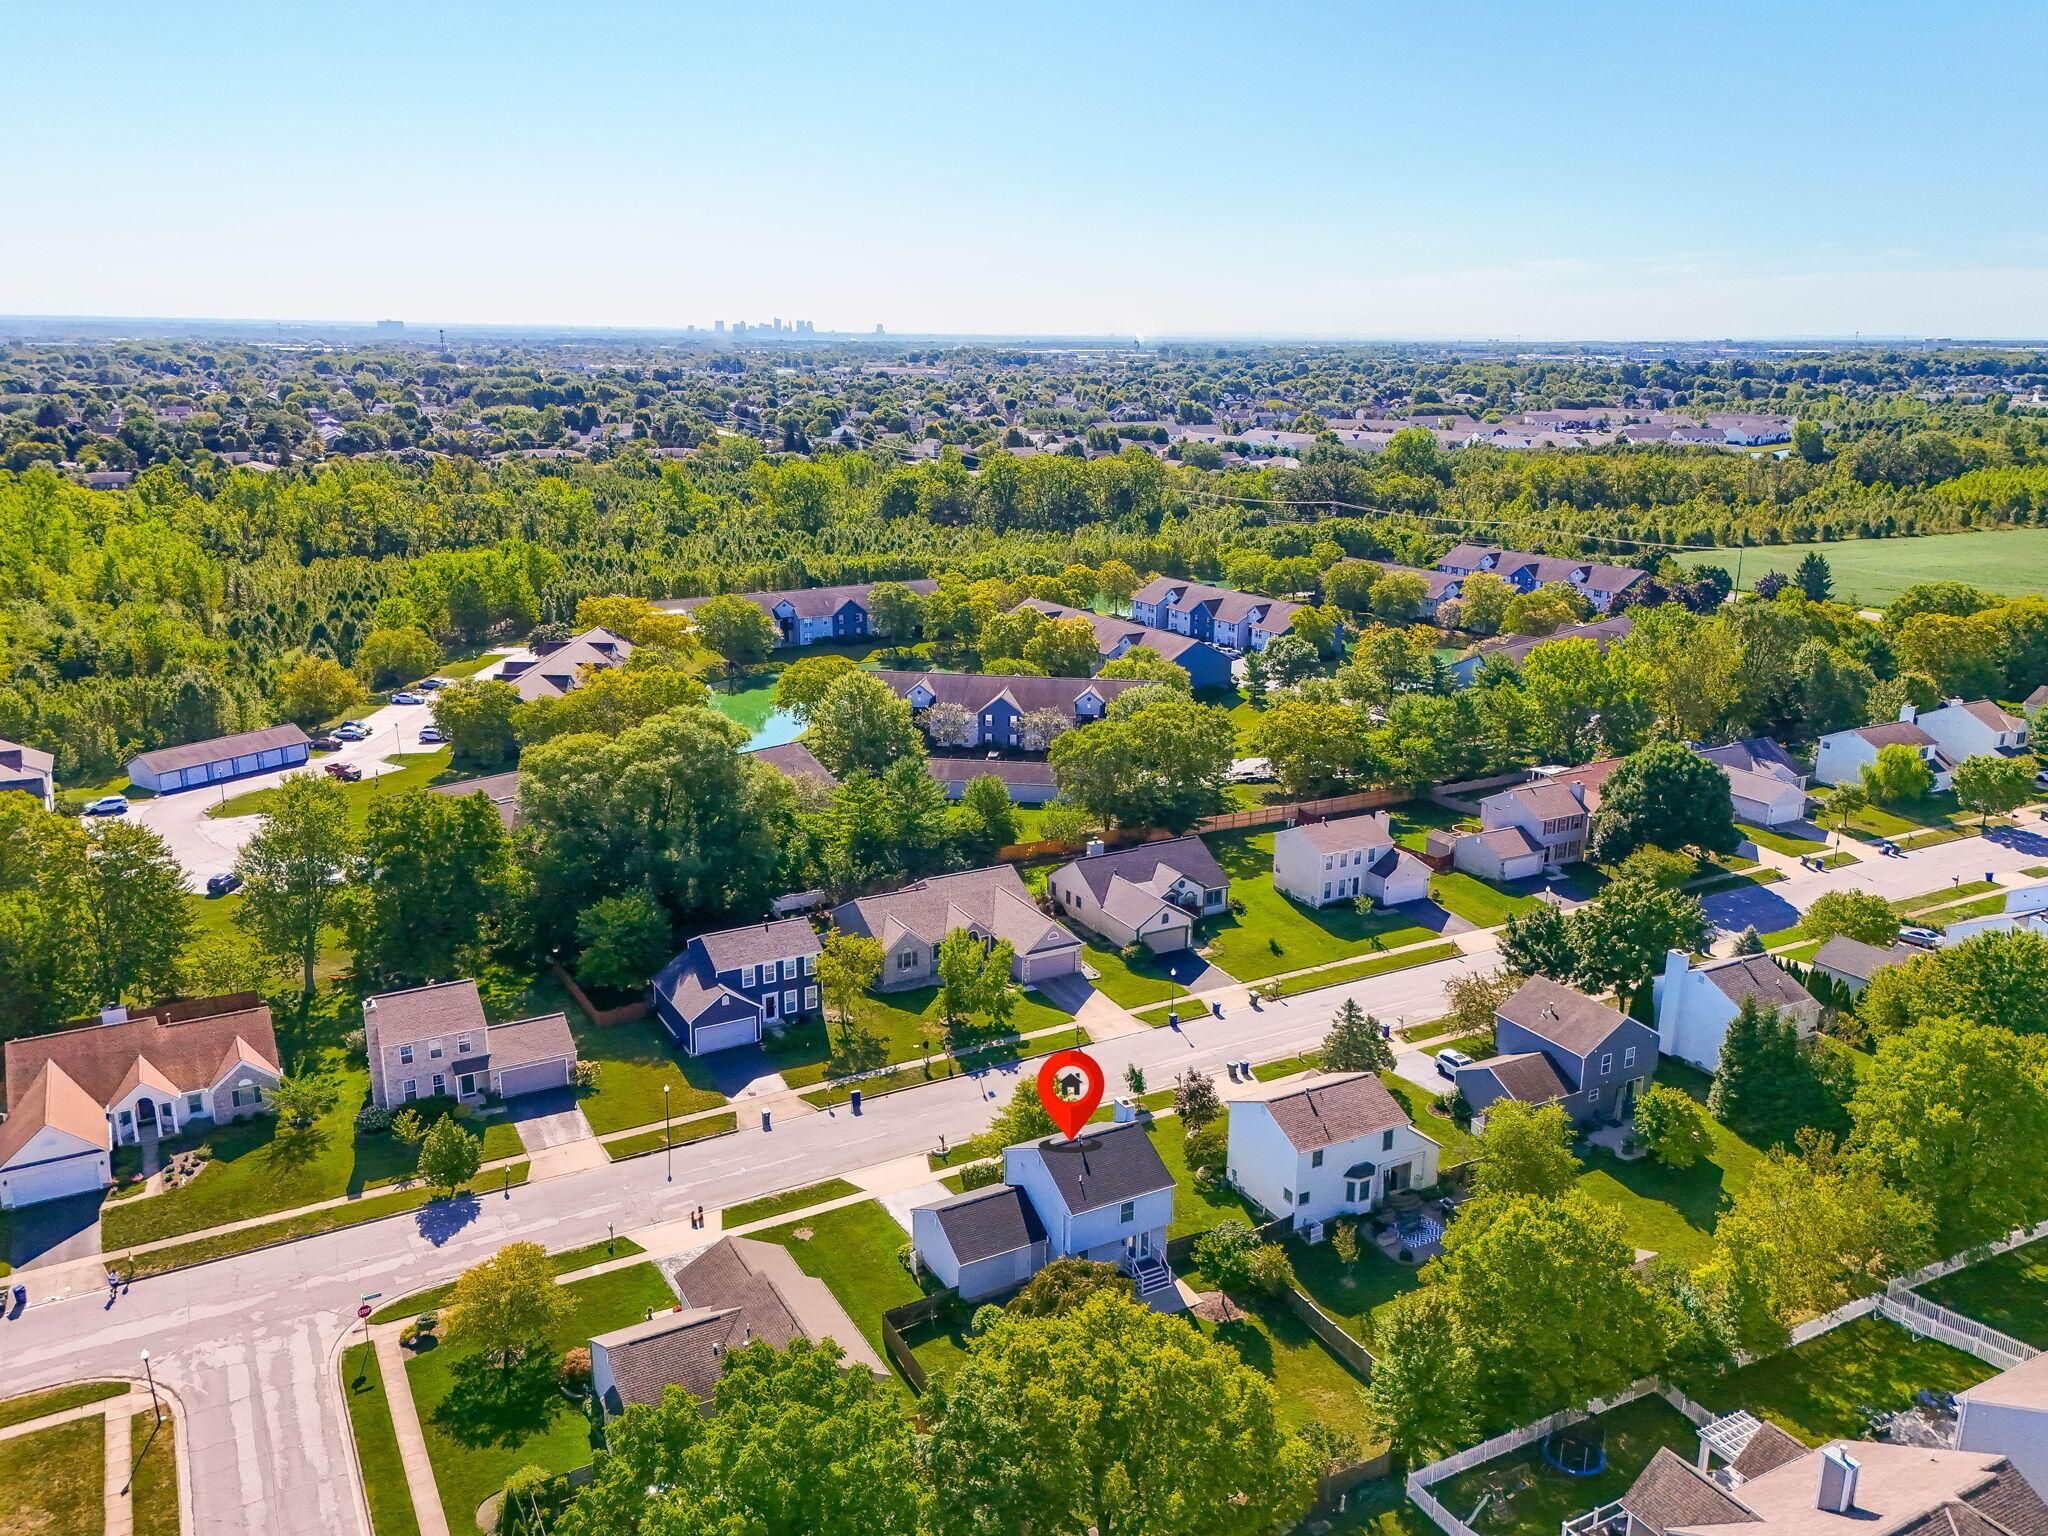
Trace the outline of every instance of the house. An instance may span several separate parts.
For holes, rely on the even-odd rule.
[[[1964,701],[1952,698],[1938,708],[1920,712],[1915,722],[1934,740],[1940,753],[1956,764],[1974,755],[2015,755],[2025,751],[2028,743],[2028,723],[1989,700]]]
[[[1793,425],[1791,418],[1740,414],[1713,414],[1706,418],[1707,427],[1720,432],[1725,442],[1732,446],[1760,446],[1791,441]]]
[[[1465,834],[1433,828],[1425,837],[1424,861],[1437,870],[1450,867],[1484,880],[1503,883],[1540,878],[1546,867],[1546,846],[1518,825],[1508,825]]]
[[[1684,952],[1669,950],[1663,972],[1652,982],[1660,1054],[1675,1057],[1709,1073],[1717,1069],[1727,1030],[1744,1002],[1751,1000],[1794,1021],[1801,1039],[1809,1038],[1819,1026],[1822,1004],[1768,955],[1738,956],[1694,965]]]
[[[129,780],[133,786],[162,794],[305,764],[310,752],[310,740],[296,724],[284,725],[142,753],[128,763]]]
[[[2048,885],[2005,892],[2000,912],[1948,922],[1940,935],[1940,947],[1949,948],[1985,934],[2021,931],[2048,935]]]
[[[1740,821],[1767,827],[1784,825],[1805,819],[1808,798],[1806,791],[1807,776],[1771,738],[1749,738],[1714,747],[1692,747],[1697,755],[1721,768],[1727,777],[1735,816]]]
[[[1024,716],[1043,711],[1058,712],[1071,727],[1101,719],[1118,694],[1147,685],[1141,680],[1079,679],[1018,675],[891,671],[882,670],[870,674],[904,698],[919,715],[936,704],[951,704],[966,710],[972,721],[968,739],[934,743],[939,746],[1007,750],[1044,751],[1047,743],[1026,740],[1019,728]]]
[[[1371,565],[1383,575],[1400,574],[1421,577],[1425,584],[1425,590],[1417,611],[1420,618],[1434,619],[1442,603],[1461,599],[1465,574],[1435,569],[1410,567],[1394,563],[1363,561],[1347,557],[1339,565]]]
[[[1131,1119],[1085,1129],[1077,1140],[1055,1135],[1005,1149],[1003,1182],[912,1212],[912,1242],[921,1263],[945,1284],[960,1285],[962,1297],[973,1300],[1021,1284],[1051,1260],[1070,1257],[1115,1264],[1134,1276],[1141,1299],[1171,1294],[1172,1278],[1165,1264],[1167,1233],[1173,1215],[1174,1181],[1142,1125]]]
[[[1649,1027],[1548,978],[1535,975],[1524,982],[1497,1008],[1494,1055],[1458,1070],[1457,1085],[1477,1117],[1501,1098],[1526,1103],[1559,1102],[1573,1121],[1582,1124],[1625,1123],[1632,1114],[1636,1097],[1655,1075],[1659,1036]]]
[[[885,583],[868,582],[826,587],[749,592],[738,595],[760,607],[777,626],[780,647],[802,647],[820,643],[861,639],[876,636],[870,600],[874,587]],[[711,599],[704,596],[656,603],[662,611],[687,613]],[[895,582],[921,597],[936,592],[937,582],[928,578]]]
[[[498,676],[517,691],[523,702],[560,697],[580,686],[587,671],[623,665],[635,648],[631,642],[601,627],[594,627],[566,641],[550,642],[535,647],[532,656],[508,658],[500,664]]]
[[[1776,1426],[1744,1414],[1727,1416],[1704,1427],[1698,1467],[1663,1445],[1619,1501],[1619,1520],[1599,1527],[1619,1536],[1847,1536],[2048,1536],[2048,1506],[2013,1461],[2002,1455],[1908,1444],[1832,1441],[1812,1450]],[[1739,1447],[1730,1465],[1705,1471],[1709,1455]]]
[[[1470,686],[1476,679],[1481,666],[1492,656],[1519,666],[1540,646],[1556,641],[1575,639],[1590,640],[1603,654],[1611,643],[1628,635],[1633,630],[1634,618],[1625,613],[1585,624],[1565,626],[1546,636],[1498,636],[1483,642],[1450,663],[1451,679],[1456,686]]]
[[[54,1033],[9,1040],[4,1049],[8,1115],[0,1124],[0,1210],[101,1190],[109,1186],[112,1147],[169,1137],[200,1124],[222,1124],[267,1111],[282,1070],[269,1008],[252,992],[136,1010],[111,1005],[94,1021]]]
[[[1423,861],[1394,842],[1386,811],[1284,827],[1274,835],[1273,882],[1279,892],[1312,907],[1355,900],[1362,895],[1389,906],[1428,899],[1430,870]]]
[[[812,779],[829,789],[838,783],[837,777],[817,759],[807,745],[799,740],[774,746],[751,749],[741,754],[748,759],[765,764],[793,779]]]
[[[1957,1394],[1956,1446],[1959,1451],[2003,1456],[2033,1488],[2048,1487],[2048,1355],[2037,1355]]]
[[[1651,584],[1646,571],[1578,557],[1556,557],[1473,544],[1459,544],[1437,561],[1439,570],[1462,576],[1484,571],[1498,575],[1520,594],[1551,584],[1567,585],[1601,614],[1607,614],[1619,601],[1643,595]]]
[[[1235,652],[1261,650],[1274,638],[1289,632],[1300,604],[1161,575],[1152,579],[1132,594],[1132,620],[1144,626],[1202,640]]]
[[[573,1085],[578,1055],[574,1037],[564,1015],[558,1013],[497,1025],[487,1024],[475,981],[463,979],[375,995],[363,1002],[365,1046],[370,1068],[372,1102],[391,1112],[422,1098],[451,1094],[459,1103],[474,1104],[489,1096],[505,1098]]]
[[[480,793],[489,800],[502,824],[508,828],[518,826],[520,818],[519,797],[520,772],[515,769],[451,783],[428,785],[429,790],[436,794],[457,797]]]
[[[1925,951],[1897,942],[1882,948],[1839,934],[1829,938],[1814,955],[1811,962],[1814,970],[1846,988],[1852,996],[1861,992],[1878,971],[1913,958]]]
[[[1024,985],[1078,972],[1082,944],[1072,933],[1039,910],[1013,866],[1002,865],[924,879],[893,892],[854,899],[833,910],[833,921],[840,929],[874,937],[883,945],[885,960],[879,986],[886,991],[928,984],[936,979],[936,957],[939,944],[953,931],[967,931],[987,945],[1005,939],[1014,946],[1013,979]]]
[[[593,1393],[606,1417],[615,1417],[629,1407],[659,1405],[668,1387],[678,1387],[696,1397],[707,1413],[728,1352],[756,1339],[780,1350],[797,1338],[833,1342],[844,1352],[846,1364],[886,1377],[888,1370],[824,1282],[803,1274],[786,1246],[752,1239],[725,1237],[677,1269],[674,1276],[681,1307],[589,1339]]]
[[[1817,745],[1814,774],[1816,781],[1830,785],[1860,785],[1862,769],[1875,763],[1879,753],[1885,746],[1904,745],[1914,749],[1930,769],[1933,789],[1943,792],[1950,787],[1957,760],[1942,751],[1936,739],[1917,722],[1915,706],[1903,705],[1897,721],[1839,731],[1822,736]]]
[[[1052,618],[1079,618],[1089,623],[1096,637],[1100,665],[1106,665],[1138,646],[1146,646],[1188,673],[1193,689],[1230,689],[1234,677],[1232,657],[1217,646],[1195,638],[1038,599],[1028,599],[1018,607],[1029,607]]]
[[[1050,764],[1042,758],[1016,759],[989,757],[946,756],[927,758],[927,772],[945,787],[948,798],[957,801],[964,796],[967,786],[976,778],[993,777],[1002,782],[1013,803],[1022,806],[1038,806],[1051,802],[1058,794],[1058,784]]]
[[[1368,1073],[1319,1074],[1311,1070],[1260,1084],[1230,1100],[1227,1165],[1231,1182],[1261,1206],[1270,1217],[1290,1216],[1298,1229],[1376,1209],[1388,1195],[1437,1183],[1439,1143],[1416,1130],[1407,1111],[1375,1076]]]
[[[1196,921],[1227,909],[1229,879],[1200,837],[1188,836],[1107,852],[1092,843],[1086,856],[1053,870],[1047,888],[1056,910],[1120,947],[1141,942],[1156,953],[1189,947]]]
[[[1585,859],[1591,814],[1598,809],[1599,788],[1618,760],[1609,760],[1539,777],[1532,782],[1494,793],[1479,801],[1483,830],[1515,829],[1525,834],[1527,841],[1541,847],[1545,867],[1556,868]]]
[[[0,739],[0,792],[21,791],[35,796],[46,811],[54,809],[54,760],[51,754]]]
[[[815,962],[823,947],[810,923],[802,918],[787,918],[697,935],[652,980],[649,997],[656,1016],[683,1051],[693,1056],[760,1042],[765,1031],[781,1032],[790,1021],[818,1013],[820,998]]]
[[[2037,687],[2022,700],[2023,706],[2030,715],[2043,708],[2048,708],[2048,683]]]

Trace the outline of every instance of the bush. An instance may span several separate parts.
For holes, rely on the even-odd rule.
[[[367,1062],[366,1035],[362,1027],[347,1031],[343,1038],[344,1048],[351,1060]]]
[[[577,1346],[567,1351],[558,1366],[557,1371],[558,1382],[566,1392],[581,1395],[589,1390],[592,1376],[591,1354],[587,1347]]]
[[[1184,1156],[1190,1170],[1199,1184],[1207,1187],[1222,1180],[1227,1160],[1227,1125],[1219,1119],[1189,1133],[1184,1137]]]
[[[390,1110],[374,1104],[366,1104],[355,1116],[355,1128],[358,1134],[380,1133],[389,1130],[393,1117]]]
[[[1356,1263],[1360,1253],[1360,1247],[1356,1222],[1340,1220],[1334,1223],[1330,1235],[1330,1241],[1340,1261],[1347,1266]]]
[[[407,1106],[394,1113],[387,1113],[387,1122],[394,1136],[405,1145],[417,1145],[427,1133],[427,1126],[417,1110]]]
[[[1250,1255],[1244,1273],[1245,1284],[1256,1294],[1268,1297],[1278,1296],[1294,1286],[1295,1276],[1290,1259],[1285,1249],[1279,1244],[1268,1243],[1257,1246]]]
[[[985,1160],[964,1166],[959,1172],[963,1191],[985,1187],[1001,1182],[1003,1172],[1002,1163],[994,1160]]]
[[[587,1060],[578,1060],[574,1069],[574,1083],[577,1088],[586,1090],[596,1088],[599,1070],[596,1062]]]

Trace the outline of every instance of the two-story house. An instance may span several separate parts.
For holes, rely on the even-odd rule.
[[[972,722],[967,738],[933,742],[940,748],[974,747],[997,750],[1045,751],[1047,742],[1027,738],[1019,726],[1026,714],[1055,710],[1073,727],[1101,719],[1117,695],[1146,684],[1130,679],[1076,679],[1022,675],[892,671],[882,670],[871,674],[907,701],[919,716],[936,704],[955,704],[966,711]]]
[[[1773,739],[1761,737],[1744,739],[1714,747],[1693,747],[1698,756],[1722,769],[1729,782],[1732,806],[1738,821],[1769,827],[1803,820],[1807,809],[1806,775]]]
[[[1048,879],[1048,891],[1058,912],[1119,946],[1140,942],[1155,952],[1169,952],[1190,946],[1196,921],[1225,911],[1228,905],[1228,877],[1200,837],[1186,836],[1107,853],[1095,842],[1084,857],[1057,868]]]
[[[1039,909],[1013,866],[1003,865],[923,879],[893,892],[858,898],[833,909],[832,920],[839,929],[876,938],[884,949],[884,967],[877,984],[884,991],[927,984],[935,978],[937,948],[951,932],[966,931],[988,946],[1006,939],[1013,947],[1012,978],[1025,986],[1078,971],[1082,946],[1074,935]]]
[[[1386,811],[1284,827],[1274,837],[1273,874],[1276,890],[1313,908],[1357,900],[1361,895],[1388,906],[1428,899],[1431,869],[1420,859],[1395,843]]]
[[[691,1056],[758,1043],[767,1030],[779,1032],[791,1022],[818,1013],[821,1004],[815,964],[822,947],[816,932],[805,918],[789,918],[694,936],[652,981],[649,996],[654,1013],[677,1044]]]
[[[1339,565],[1370,566],[1383,575],[1397,574],[1420,577],[1424,584],[1423,593],[1416,610],[1416,616],[1425,619],[1434,619],[1443,602],[1459,600],[1462,596],[1465,575],[1461,573],[1435,569],[1411,567],[1389,562],[1365,561],[1347,557]]]
[[[1650,587],[1648,573],[1636,568],[1619,566],[1582,557],[1558,557],[1471,544],[1459,544],[1437,561],[1439,569],[1464,576],[1485,570],[1499,576],[1520,594],[1555,583],[1569,587],[1600,613],[1609,612],[1618,600],[1639,596]]]
[[[871,582],[814,588],[735,593],[760,608],[775,623],[780,647],[803,647],[821,643],[864,639],[876,635],[871,604],[872,591],[878,583]],[[663,611],[689,613],[710,599],[707,595],[655,604]],[[937,589],[935,580],[913,579],[898,583],[919,596],[929,596]]]
[[[1956,764],[1972,756],[2016,755],[2028,749],[2028,723],[1989,700],[1965,701],[1951,698],[1940,707],[1918,713],[1915,723],[1934,739],[1940,752]]]
[[[1050,1260],[1069,1257],[1116,1264],[1134,1277],[1141,1299],[1171,1296],[1173,1280],[1164,1260],[1173,1210],[1174,1181],[1141,1124],[1122,1119],[1107,1126],[1088,1127],[1077,1140],[1058,1135],[1006,1148],[1003,1183],[912,1211],[912,1240],[922,1265],[969,1300],[1019,1285]]]
[[[1694,964],[1683,951],[1670,950],[1662,973],[1652,983],[1660,1054],[1681,1059],[1709,1074],[1717,1069],[1728,1029],[1746,1000],[1793,1020],[1802,1039],[1810,1037],[1820,1024],[1821,1002],[1767,955],[1738,956]]]
[[[1369,1073],[1322,1074],[1310,1071],[1260,1084],[1230,1099],[1227,1165],[1231,1182],[1273,1217],[1288,1216],[1301,1229],[1344,1215],[1371,1212],[1393,1193],[1432,1186],[1438,1175],[1439,1143],[1415,1129],[1409,1114],[1378,1079]]]
[[[1079,618],[1089,623],[1094,634],[1100,659],[1097,670],[1142,645],[1186,670],[1194,690],[1231,688],[1234,677],[1232,655],[1217,645],[1195,637],[1037,599],[1027,599],[1018,607],[1029,607],[1051,618]]]
[[[1154,578],[1134,593],[1131,605],[1135,623],[1212,643],[1227,650],[1242,652],[1263,649],[1272,639],[1289,632],[1301,604],[1164,576]]]
[[[1538,780],[1490,795],[1480,802],[1481,819],[1484,830],[1517,829],[1542,849],[1545,866],[1555,868],[1585,859],[1591,813],[1597,809],[1597,786],[1589,787],[1584,778],[1557,776]]]
[[[464,1103],[569,1087],[574,1081],[577,1053],[572,1031],[561,1013],[495,1025],[487,1024],[475,981],[466,979],[379,994],[362,1003],[365,1045],[370,1067],[372,1100],[378,1107],[393,1111],[421,1099],[445,1095]]]
[[[1456,1081],[1476,1117],[1482,1117],[1487,1107],[1505,1097],[1532,1104],[1559,1102],[1573,1121],[1582,1124],[1623,1123],[1633,1114],[1635,1100],[1655,1075],[1659,1048],[1655,1030],[1547,977],[1532,976],[1497,1008],[1494,1056],[1459,1069]]]
[[[1909,704],[1902,707],[1899,720],[1830,733],[1818,739],[1813,778],[1827,785],[1860,785],[1862,770],[1874,764],[1880,751],[1889,746],[1904,745],[1915,751],[1928,766],[1933,790],[1948,790],[1958,760],[1944,752],[1935,738],[1918,723],[1915,707]]]

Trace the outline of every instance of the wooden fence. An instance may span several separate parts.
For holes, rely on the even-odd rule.
[[[1314,1333],[1330,1351],[1366,1380],[1370,1380],[1374,1367],[1374,1358],[1360,1341],[1346,1331],[1297,1288],[1289,1287],[1281,1299],[1293,1315]]]
[[[1318,820],[1354,812],[1386,808],[1405,803],[1414,797],[1404,789],[1388,788],[1314,800],[1270,803],[1254,810],[1226,813],[1200,821],[1193,830],[1198,833],[1234,831],[1296,823],[1304,819]]]
[[[554,975],[577,1005],[596,1026],[605,1027],[636,1021],[647,1016],[650,1010],[647,1001],[643,998],[609,1009],[601,1009],[595,1005],[571,974],[557,962],[551,962],[550,967]]]
[[[885,1351],[915,1392],[921,1396],[928,1388],[928,1375],[904,1339],[902,1329],[915,1327],[929,1321],[957,1301],[957,1293],[949,1290],[924,1297],[887,1310],[882,1315],[882,1335]]]

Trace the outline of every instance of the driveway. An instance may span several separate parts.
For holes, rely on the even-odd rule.
[[[1455,1085],[1436,1071],[1433,1053],[1413,1049],[1397,1051],[1395,1065],[1397,1075],[1428,1090],[1433,1094],[1449,1090]]]
[[[101,1251],[100,1211],[104,1196],[94,1193],[32,1204],[15,1209],[6,1225],[6,1260],[14,1270],[29,1270],[97,1256]]]
[[[562,1088],[521,1095],[506,1102],[507,1116],[515,1126],[527,1151],[533,1153],[593,1138],[593,1131],[580,1108],[574,1089]]]

